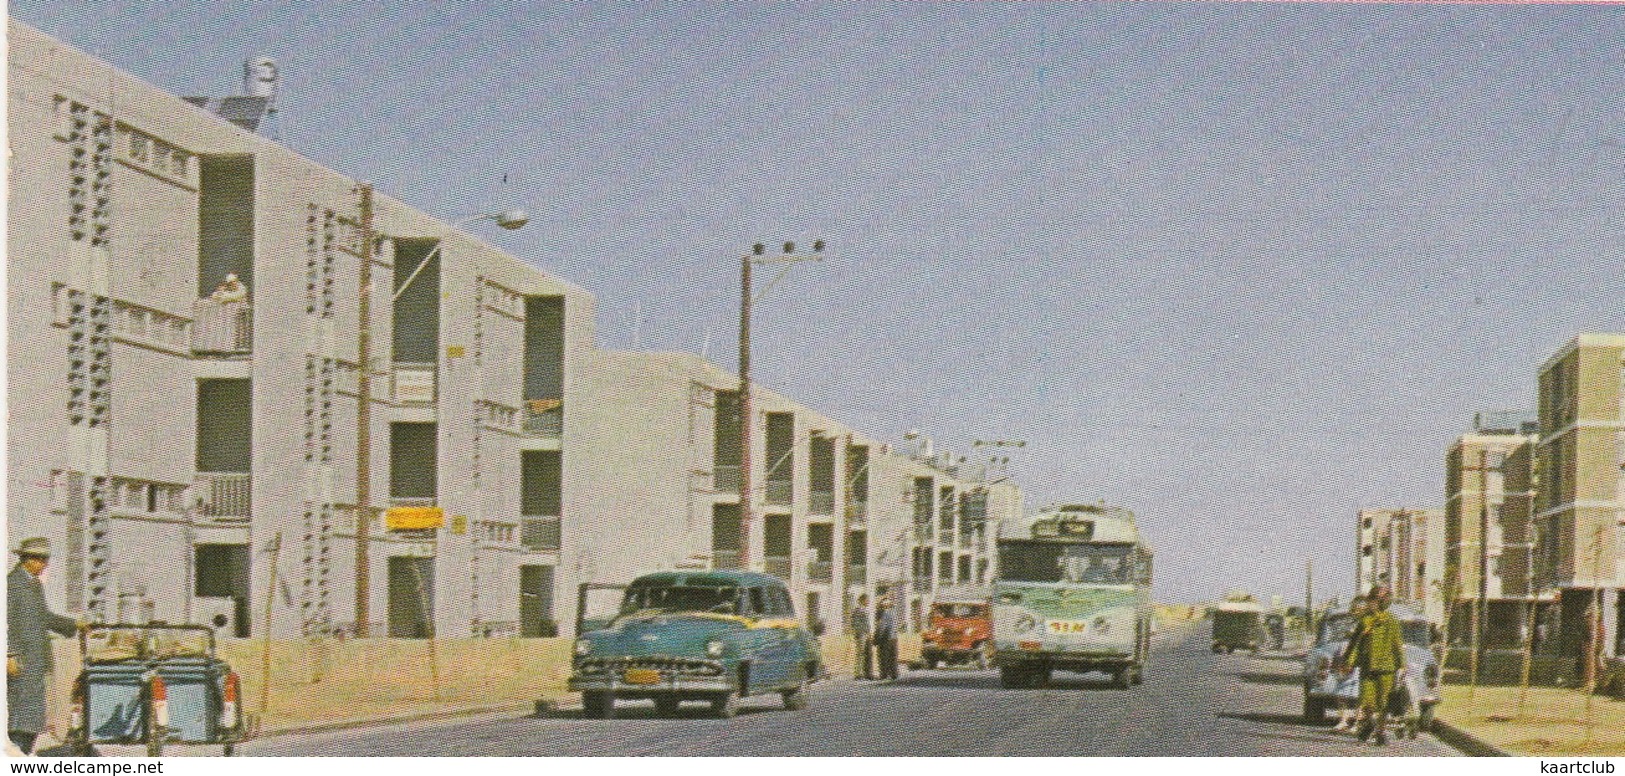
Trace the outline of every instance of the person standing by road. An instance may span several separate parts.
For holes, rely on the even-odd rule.
[[[1333,734],[1355,731],[1362,721],[1359,711],[1358,689],[1361,676],[1350,663],[1353,644],[1363,636],[1366,617],[1369,613],[1366,596],[1357,594],[1352,600],[1349,611],[1354,623],[1353,629],[1350,633],[1348,646],[1340,657],[1336,668],[1339,678],[1335,693],[1339,714],[1339,720],[1332,730]]]
[[[46,682],[54,667],[49,633],[54,632],[68,638],[75,634],[78,624],[76,620],[53,613],[47,608],[43,586],[39,579],[48,564],[50,551],[48,539],[35,537],[22,540],[15,551],[20,560],[7,578],[7,672],[8,730],[10,741],[25,754],[31,753],[38,734],[45,729],[46,705]]]
[[[897,630],[895,615],[892,608],[892,599],[888,596],[883,596],[879,601],[876,618],[876,625],[873,638],[877,653],[881,680],[898,680]]]
[[[868,680],[874,678],[873,663],[871,658],[873,646],[872,637],[873,623],[868,606],[869,600],[867,594],[860,594],[850,617],[850,625],[857,654],[854,667],[854,678]]]
[[[1357,736],[1364,742],[1375,732],[1377,745],[1387,744],[1386,728],[1389,699],[1394,687],[1395,675],[1405,668],[1402,637],[1399,624],[1388,610],[1391,596],[1387,587],[1379,585],[1372,588],[1367,604],[1371,611],[1363,620],[1350,641],[1347,663],[1360,670],[1360,708],[1364,717]]]

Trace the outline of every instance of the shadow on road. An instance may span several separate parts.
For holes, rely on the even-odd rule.
[[[1233,674],[1246,682],[1258,684],[1286,685],[1293,686],[1301,684],[1303,680],[1300,676],[1293,674],[1265,673],[1261,672],[1248,672],[1244,671]]]
[[[587,717],[581,708],[567,710],[559,709],[538,712],[520,717],[520,719],[562,719],[592,721],[661,721],[683,719],[715,719],[706,704],[683,704],[673,715],[660,714],[652,704],[617,705],[611,718],[607,720]],[[739,717],[785,710],[775,702],[770,705],[749,706],[741,705],[737,711]]]
[[[955,675],[933,673],[911,674],[895,682],[893,686],[941,689],[986,691],[1004,689],[997,674],[988,672],[967,672]],[[1072,674],[1064,672],[1056,672],[1047,684],[1038,688],[1009,689],[1010,692],[1029,691],[1036,689],[1065,690],[1069,689],[1086,690],[1115,690],[1111,679],[1103,674]]]
[[[1222,718],[1271,724],[1288,725],[1295,727],[1317,729],[1327,727],[1326,723],[1312,723],[1308,721],[1300,714],[1276,713],[1248,713],[1218,712],[1217,717]]]

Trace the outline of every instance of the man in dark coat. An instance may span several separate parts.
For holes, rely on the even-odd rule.
[[[24,753],[31,753],[35,739],[45,727],[46,707],[46,682],[53,669],[52,651],[49,633],[55,632],[65,637],[75,635],[77,624],[76,620],[52,613],[47,607],[43,586],[39,579],[49,561],[50,549],[46,538],[23,539],[15,551],[20,560],[7,578],[8,635],[7,683],[9,739]]]
[[[850,625],[857,653],[854,669],[855,679],[874,679],[871,655],[873,650],[871,615],[868,606],[868,595],[860,594],[851,613]]]
[[[892,608],[892,602],[890,596],[883,596],[878,603],[877,610],[876,625],[873,637],[878,655],[880,678],[884,680],[898,680],[897,629],[895,615]]]

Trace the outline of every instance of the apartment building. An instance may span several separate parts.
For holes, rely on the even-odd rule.
[[[556,570],[575,562],[559,527],[565,484],[560,465],[575,432],[564,411],[580,403],[579,363],[592,342],[593,299],[582,290],[386,196],[368,199],[359,183],[12,20],[9,25],[10,232],[8,236],[8,528],[11,536],[46,535],[57,549],[47,588],[52,598],[95,619],[222,623],[236,636],[266,633],[263,606],[272,604],[269,632],[278,637],[342,632],[389,636],[535,634],[551,630]],[[357,623],[357,598],[367,602],[366,622]]]
[[[1442,622],[1444,614],[1442,587],[1444,562],[1444,511],[1439,509],[1399,509],[1363,509],[1357,513],[1356,549],[1356,590],[1363,594],[1376,584],[1388,585],[1393,594],[1393,602],[1413,609],[1435,622]]]
[[[1499,412],[1477,414],[1473,431],[1456,438],[1446,453],[1445,551],[1444,584],[1451,607],[1449,630],[1454,640],[1469,644],[1475,637],[1486,647],[1517,647],[1530,631],[1532,529],[1531,522],[1536,482],[1533,462],[1538,422],[1519,413]]]
[[[571,487],[567,513],[583,519],[569,531],[583,565],[576,575],[583,580],[615,584],[659,568],[754,568],[785,579],[807,619],[839,631],[858,594],[892,593],[906,621],[917,627],[936,589],[947,585],[986,582],[993,572],[990,522],[1022,512],[1021,492],[1011,483],[946,456],[907,455],[759,384],[752,392],[752,519],[746,532],[739,507],[741,460],[738,377],[690,354],[596,351],[584,371],[593,402],[576,415],[585,431],[570,443],[591,465],[581,477],[618,476],[621,488]]]
[[[1625,616],[1625,497],[1621,496],[1625,422],[1625,334],[1583,334],[1558,349],[1539,369],[1539,439],[1536,450],[1540,479],[1534,519],[1536,532],[1533,574],[1537,591],[1555,597],[1558,603],[1542,630],[1558,632],[1556,652],[1568,656],[1625,654],[1625,636],[1618,625]]]

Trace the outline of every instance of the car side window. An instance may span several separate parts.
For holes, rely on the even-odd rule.
[[[775,616],[787,618],[794,618],[795,614],[792,600],[787,590],[783,587],[773,586],[768,589],[771,605],[771,613]]]
[[[762,588],[748,588],[743,597],[744,609],[741,614],[752,617],[760,617],[768,611],[764,599]]]

